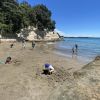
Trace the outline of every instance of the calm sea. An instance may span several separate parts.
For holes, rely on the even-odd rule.
[[[88,62],[89,61],[93,60],[96,56],[100,55],[100,38],[64,38],[64,41],[62,41],[56,42],[56,50],[58,54],[70,57],[72,57],[72,49],[76,43],[78,46],[78,53],[77,58]]]

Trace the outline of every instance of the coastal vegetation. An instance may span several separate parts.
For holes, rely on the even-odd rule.
[[[0,0],[0,35],[4,36],[2,37],[7,37],[11,36],[11,34],[15,36],[16,36],[16,33],[20,32],[21,29],[26,28],[29,26],[32,26],[36,28],[41,31],[47,30],[48,31],[53,31],[55,28],[55,21],[51,19],[51,15],[52,15],[51,11],[44,5],[43,4],[39,4],[34,6],[32,6],[25,1],[21,3],[18,2],[18,0]]]

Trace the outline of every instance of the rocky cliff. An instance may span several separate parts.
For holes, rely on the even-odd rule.
[[[59,33],[58,33],[54,31],[45,31],[47,30],[43,31],[40,31],[37,29],[33,27],[30,26],[26,29],[22,29],[20,33],[19,32],[18,37],[24,37],[26,40],[31,41],[53,41],[60,40],[60,36]]]

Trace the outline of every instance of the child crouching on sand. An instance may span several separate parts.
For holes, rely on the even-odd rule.
[[[54,70],[53,66],[49,64],[45,64],[44,67],[43,71],[45,71],[42,73],[46,74],[50,74],[48,75],[53,74],[51,73],[55,71]]]

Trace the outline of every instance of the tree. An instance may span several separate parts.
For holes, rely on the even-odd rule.
[[[22,28],[28,27],[29,26],[31,22],[30,23],[30,18],[31,6],[27,3],[29,2],[22,2],[19,6],[20,14],[21,12],[22,22]]]
[[[2,29],[4,33],[16,33],[19,29],[20,31],[20,25],[21,19],[18,9],[19,5],[17,1],[18,0],[0,0],[0,15],[2,15],[0,19],[2,19],[0,21],[1,25],[0,29],[2,32]],[[3,27],[5,24],[6,28]]]
[[[50,31],[54,31],[55,27],[55,23],[56,24],[54,20],[52,21],[51,19],[47,24],[47,30]]]
[[[35,24],[32,24],[40,30],[48,29],[49,30],[54,30],[55,28],[55,22],[51,20],[51,11],[49,10],[48,9],[46,6],[41,4],[42,5],[37,5],[33,7],[30,15],[32,16],[30,17],[32,22],[33,23]]]

